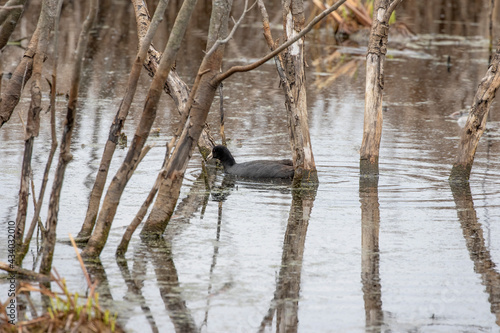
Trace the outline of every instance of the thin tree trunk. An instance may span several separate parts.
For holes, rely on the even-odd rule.
[[[200,136],[217,89],[220,82],[217,78],[222,62],[224,50],[224,44],[215,45],[223,37],[227,36],[227,23],[232,5],[232,0],[217,1],[213,5],[207,45],[207,53],[203,60],[191,93],[188,108],[185,112],[188,117],[178,142],[165,170],[162,171],[162,178],[156,201],[141,232],[141,237],[159,237],[164,231],[174,210],[179,195],[182,182],[187,165],[192,155],[194,147]]]
[[[288,126],[294,166],[295,170],[294,183],[310,182],[314,183],[318,181],[310,137],[307,110],[307,106],[304,49],[304,37],[293,44],[281,55],[282,65],[285,75],[282,79],[282,86],[286,97],[285,104],[287,111]],[[292,38],[299,34],[304,27],[305,22],[304,7],[303,0],[282,0],[284,39],[287,40]]]
[[[52,163],[57,147],[57,142],[55,118],[55,104],[57,85],[57,72],[58,56],[57,52],[58,48],[58,36],[59,28],[58,30],[61,7],[63,0],[58,0],[55,28],[54,41],[52,78],[50,100],[50,114],[51,136],[51,147],[44,172],[39,195],[30,227],[27,232],[21,249],[18,252],[16,256],[17,265],[20,265],[24,258],[27,252],[35,229],[38,224],[40,214],[45,194],[46,186],[48,182],[49,174]]]
[[[89,241],[82,254],[84,257],[95,257],[99,256],[106,242],[117,208],[121,195],[137,164],[137,160],[146,141],[156,116],[157,107],[163,88],[165,82],[176,57],[196,3],[196,0],[186,0],[183,4],[178,15],[161,59],[159,68],[153,79],[146,101],[143,113],[130,148],[125,159],[110,185],[103,203],[103,205],[98,217],[95,229]]]
[[[61,142],[59,159],[54,179],[49,205],[47,221],[47,230],[42,247],[43,251],[40,269],[40,273],[45,274],[49,274],[52,266],[52,262],[56,239],[56,229],[58,220],[59,202],[66,168],[72,157],[70,150],[71,139],[75,123],[76,110],[82,63],[86,49],[90,32],[96,17],[99,4],[99,0],[92,0],[89,4],[89,12],[87,17],[83,24],[75,54],[75,61],[72,73],[68,105],[63,134]]]
[[[34,139],[38,136],[40,124],[41,98],[41,81],[43,65],[47,50],[50,31],[53,29],[55,19],[57,12],[57,0],[51,0],[43,3],[37,28],[40,32],[38,38],[34,59],[33,70],[33,77],[31,91],[31,101],[29,109],[25,137],[25,147],[22,168],[21,180],[18,201],[18,208],[16,222],[16,252],[19,254],[23,243],[24,232],[28,205],[29,186],[31,171],[31,160],[33,151]],[[17,264],[19,259],[16,258]]]
[[[475,95],[466,124],[463,130],[459,145],[458,154],[453,166],[449,177],[450,181],[468,181],[469,179],[477,147],[480,139],[485,130],[489,111],[497,90],[500,85],[500,39],[498,40],[496,52],[490,64],[487,72],[480,84]]]
[[[384,83],[384,69],[385,57],[387,50],[387,44],[389,25],[388,26],[389,19],[394,9],[403,0],[375,0],[373,12],[373,18],[367,54],[366,69],[365,102],[365,106],[363,136],[360,154],[360,170],[361,174],[366,176],[373,175],[378,175],[378,169],[379,151],[382,132],[382,103]]]
[[[147,56],[153,36],[162,20],[168,1],[163,1],[159,3],[152,22],[149,28],[140,39],[140,47],[130,73],[128,81],[127,89],[111,126],[98,171],[90,197],[87,211],[85,219],[81,229],[77,237],[77,241],[86,241],[90,236],[94,227],[98,214],[100,202],[106,181],[111,161],[115,151],[119,136],[123,127],[136,91],[138,81],[144,61]]]

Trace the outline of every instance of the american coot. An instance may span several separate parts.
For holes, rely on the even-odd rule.
[[[294,170],[292,160],[259,160],[241,163],[237,163],[228,149],[224,146],[219,145],[214,147],[208,158],[216,158],[222,163],[225,173],[246,178],[285,178],[292,179],[294,175]]]

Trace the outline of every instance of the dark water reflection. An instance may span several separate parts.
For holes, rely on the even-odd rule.
[[[500,198],[500,118],[497,103],[493,103],[487,131],[479,144],[469,189],[450,187],[447,178],[452,165],[461,128],[450,113],[467,110],[488,63],[488,1],[442,1],[431,6],[425,2],[407,0],[398,14],[419,37],[402,47],[390,49],[386,65],[384,123],[378,184],[359,178],[359,150],[362,134],[364,102],[364,45],[344,45],[356,66],[352,76],[341,77],[319,88],[332,75],[327,66],[312,64],[338,47],[328,29],[308,38],[308,97],[312,142],[321,186],[315,191],[293,192],[288,185],[229,179],[209,165],[206,173],[197,153],[189,164],[177,208],[168,227],[164,243],[144,244],[134,237],[125,261],[116,261],[114,253],[122,235],[153,184],[179,115],[168,98],[163,98],[149,143],[155,145],[138,167],[123,196],[100,264],[90,268],[94,277],[102,282],[100,293],[120,315],[119,320],[130,332],[166,332],[175,331],[232,332],[281,331],[317,332],[498,331],[499,326]],[[88,52],[72,149],[74,157],[68,168],[62,195],[58,236],[62,241],[79,230],[85,214],[88,197],[113,117],[120,102],[136,46],[135,25],[128,1],[112,1],[101,12],[103,25],[93,33],[98,37]],[[282,93],[272,62],[255,71],[233,77],[225,83],[226,137],[237,160],[289,157],[289,147]],[[16,113],[0,133],[0,225],[15,219],[24,133]],[[253,13],[228,46],[225,67],[248,62],[268,52],[265,44],[247,38],[261,35],[258,12]],[[84,13],[76,10],[64,12],[60,57],[60,85],[57,103],[59,120],[64,112],[72,51]],[[202,2],[176,67],[189,83],[201,57],[210,3]],[[69,288],[83,293],[88,288],[72,249],[62,242],[57,244],[54,265],[67,280]],[[49,117],[43,112],[40,134],[35,143],[33,169],[35,187],[39,186],[50,144]],[[131,137],[137,124],[150,79],[144,72],[124,132]],[[2,55],[3,72],[12,71],[22,50],[8,48]],[[109,174],[113,174],[125,156],[126,150],[118,149]],[[208,121],[216,130],[219,116],[217,99]],[[19,109],[23,114],[29,105],[29,94],[24,92]],[[274,11],[273,33],[278,37],[280,14]],[[21,31],[32,32],[34,21],[23,21]],[[165,36],[155,39],[158,49],[164,47]],[[0,261],[7,257],[6,247],[0,247]],[[28,255],[25,267],[31,267],[35,256]],[[107,13],[114,12],[113,21],[105,20]],[[1,232],[0,243],[5,243],[6,233]],[[38,6],[34,3],[29,10],[35,12]]]

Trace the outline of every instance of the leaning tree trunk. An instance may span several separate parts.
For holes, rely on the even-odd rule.
[[[107,240],[112,223],[122,194],[128,181],[131,177],[138,163],[142,150],[149,135],[152,126],[155,119],[159,100],[161,96],[164,84],[176,57],[196,3],[196,0],[186,0],[183,4],[176,19],[170,35],[157,72],[153,79],[150,89],[147,96],[143,112],[133,140],[126,157],[124,161],[110,184],[97,220],[95,228],[89,241],[82,254],[84,257],[98,257],[102,251]]]
[[[216,80],[221,67],[224,50],[224,43],[211,52],[207,53],[202,62],[190,98],[189,109],[185,111],[189,115],[174,151],[166,167],[162,172],[162,178],[156,200],[141,233],[141,237],[159,237],[164,231],[174,210],[180,191],[185,171],[196,144],[200,136],[220,81]],[[228,20],[232,5],[232,0],[224,0],[213,3],[207,50],[212,50],[212,46],[220,39],[227,35]]]
[[[485,129],[489,110],[495,96],[496,91],[500,85],[500,39],[498,40],[496,52],[490,64],[486,75],[482,80],[478,88],[473,101],[466,124],[463,130],[460,142],[458,155],[454,163],[449,179],[452,181],[468,181],[469,179],[477,147],[480,139]]]
[[[59,159],[54,178],[54,181],[50,198],[47,220],[47,229],[43,244],[42,259],[40,269],[40,273],[50,275],[51,270],[56,239],[56,231],[58,219],[59,203],[66,168],[72,158],[70,150],[72,135],[75,123],[76,111],[78,96],[78,90],[80,82],[81,70],[83,59],[87,46],[89,35],[97,14],[99,0],[92,0],[89,4],[89,13],[83,24],[75,54],[75,62],[71,76],[71,83],[67,111],[61,143]]]
[[[282,62],[280,65],[284,68],[284,75],[281,75],[283,89],[285,93],[285,103],[287,111],[288,126],[290,138],[293,160],[295,171],[294,182],[298,183],[307,182],[317,182],[317,175],[312,148],[309,130],[307,108],[305,67],[304,52],[304,37],[289,47],[281,56]],[[303,0],[282,0],[284,36],[284,40],[291,39],[300,33],[304,26],[305,20]]]
[[[402,0],[375,0],[373,11],[373,18],[367,54],[366,67],[365,106],[363,136],[360,154],[360,170],[361,174],[366,176],[373,175],[378,175],[378,169],[379,151],[382,132],[382,124],[383,120],[382,111],[382,103],[384,83],[384,67],[389,27],[388,23],[392,13],[395,8]]]

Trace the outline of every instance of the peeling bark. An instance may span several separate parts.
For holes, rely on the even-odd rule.
[[[285,104],[287,112],[288,128],[295,172],[294,183],[298,184],[303,183],[317,182],[317,176],[310,138],[307,114],[307,104],[305,82],[304,37],[300,37],[297,42],[291,45],[280,55],[275,57],[275,62],[285,96]],[[284,40],[292,40],[298,37],[304,29],[305,18],[302,0],[282,1],[284,33]],[[277,48],[271,34],[268,16],[263,1],[258,1],[263,18],[264,36],[271,51]],[[338,8],[343,1],[340,1],[331,8]],[[317,16],[311,23],[320,21]],[[332,10],[327,10],[320,15],[325,15]],[[313,25],[309,24],[305,30],[309,30]]]
[[[307,183],[311,182],[315,183],[318,181],[317,176],[309,130],[308,119],[305,69],[304,46],[304,38],[300,38],[296,43],[291,45],[282,55],[281,59],[286,79],[286,81],[282,81],[282,86],[286,96],[285,104],[287,111],[288,126],[295,172],[294,179],[294,183]],[[304,27],[305,20],[304,11],[303,0],[282,1],[284,33],[284,40],[293,39]]]
[[[366,66],[365,105],[363,136],[360,154],[360,171],[363,176],[378,176],[378,166],[380,143],[381,139],[383,118],[382,113],[382,106],[384,83],[384,69],[385,57],[387,50],[387,44],[389,25],[388,26],[389,19],[394,9],[403,0],[376,0],[374,4],[373,18],[368,48]]]

